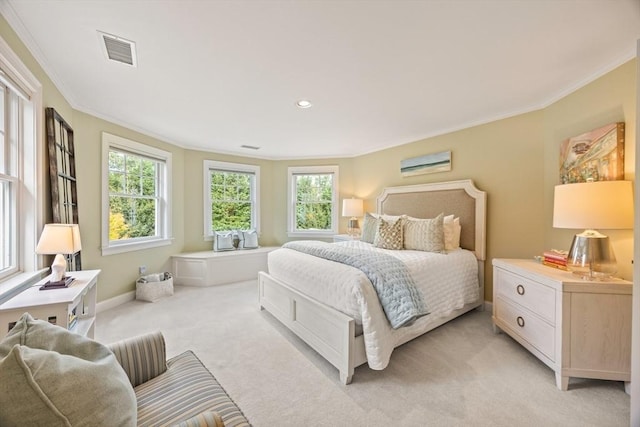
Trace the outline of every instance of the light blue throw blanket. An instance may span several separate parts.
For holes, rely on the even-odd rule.
[[[393,329],[410,325],[419,317],[429,314],[425,303],[420,292],[416,287],[409,271],[403,262],[390,255],[376,251],[371,251],[316,241],[296,241],[287,243],[282,247],[352,266],[361,270],[371,282],[377,293],[384,311]]]

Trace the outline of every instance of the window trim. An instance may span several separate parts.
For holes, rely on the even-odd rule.
[[[103,256],[169,245],[173,242],[172,229],[172,153],[167,151],[111,134],[106,132],[102,132],[102,243],[101,250]],[[109,179],[109,152],[111,148],[154,159],[164,161],[164,166],[158,183],[160,195],[158,210],[158,231],[160,236],[145,238],[130,239],[126,241],[114,243],[109,240],[109,190],[108,185]]]
[[[287,233],[288,237],[305,238],[327,238],[337,234],[339,225],[338,219],[339,183],[339,166],[335,165],[327,165],[323,166],[306,166],[288,167],[287,197]],[[295,231],[295,208],[296,196],[293,192],[294,186],[294,177],[301,174],[334,174],[332,194],[332,228],[329,230],[323,230],[313,231],[309,230],[303,231]]]
[[[17,271],[0,279],[0,302],[17,293],[41,277],[45,271],[38,267],[43,264],[43,256],[36,255],[35,250],[36,244],[45,219],[45,199],[42,195],[45,188],[46,168],[45,162],[44,126],[43,88],[39,81],[11,48],[4,39],[0,36],[0,65],[7,79],[14,83],[21,96],[28,96],[30,103],[24,106],[21,127],[22,146],[18,154],[18,163],[20,170],[20,186],[17,196],[18,209],[20,214],[17,219],[18,231],[15,236],[18,240],[17,251]]]
[[[210,173],[211,169],[233,172],[253,173],[255,178],[252,193],[252,203],[254,207],[252,210],[252,226],[260,236],[260,219],[261,215],[260,210],[260,166],[256,165],[226,162],[210,160],[203,160],[203,237],[205,241],[209,241],[213,240],[213,231],[210,225],[210,220],[212,215],[211,206],[212,201],[210,191],[211,186]]]

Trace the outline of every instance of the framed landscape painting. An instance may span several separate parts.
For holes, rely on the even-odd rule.
[[[624,179],[624,122],[610,124],[565,140],[560,145],[560,178],[561,184],[594,181],[619,180]]]
[[[451,151],[440,152],[440,153],[425,155],[413,158],[402,160],[400,166],[402,176],[408,176],[447,171],[451,171]]]

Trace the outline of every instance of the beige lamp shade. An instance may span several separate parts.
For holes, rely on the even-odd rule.
[[[349,217],[358,217],[363,216],[363,199],[358,199],[352,198],[350,199],[344,199],[343,202],[342,216]]]
[[[77,224],[46,224],[44,228],[36,248],[36,254],[74,254],[81,250],[81,244],[79,228]]]
[[[633,190],[631,181],[617,180],[566,184],[555,186],[554,197],[553,227],[557,228],[580,229],[632,229],[634,224],[633,213]]]

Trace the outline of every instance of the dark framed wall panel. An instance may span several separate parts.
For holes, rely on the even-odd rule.
[[[45,114],[51,188],[51,198],[52,218],[54,223],[78,224],[77,180],[76,173],[74,139],[73,128],[52,108],[45,108]],[[80,251],[67,259],[70,271],[81,270],[81,260]]]

